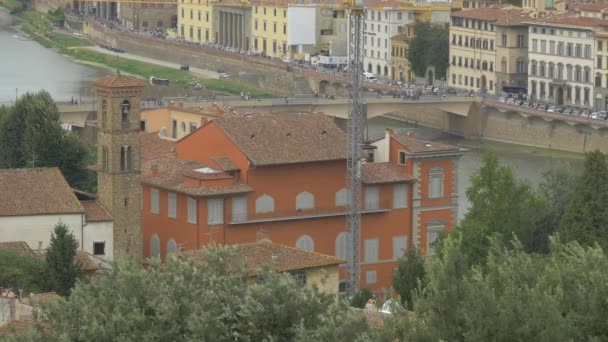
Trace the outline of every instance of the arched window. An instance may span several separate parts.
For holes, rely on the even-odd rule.
[[[185,122],[181,122],[181,126],[182,132],[186,132],[186,126]]]
[[[346,206],[347,204],[347,200],[348,190],[345,188],[343,188],[341,189],[335,193],[335,205],[338,206]]]
[[[151,238],[150,253],[151,257],[160,257],[160,241],[159,237],[155,234],[153,234]]]
[[[102,171],[103,171],[107,172],[109,168],[108,165],[108,150],[107,146],[103,146],[102,149]]]
[[[172,254],[176,252],[177,252],[177,245],[175,240],[174,239],[170,239],[167,244],[167,255]]]
[[[124,128],[128,128],[129,118],[128,116],[130,111],[130,104],[128,100],[124,100],[121,105],[121,119],[123,127]]]
[[[348,235],[346,232],[343,232],[339,233],[336,239],[335,246],[335,256],[342,259],[346,259],[347,257]]]
[[[274,212],[274,199],[270,196],[265,194],[256,199],[255,203],[256,209],[256,214],[265,213],[269,213]]]
[[[310,209],[314,208],[314,196],[312,193],[306,192],[300,192],[296,197],[296,210],[301,210]]]
[[[102,124],[102,128],[105,128],[107,123],[107,101],[104,99],[102,102],[102,108],[101,113],[102,115],[101,120]]]
[[[426,226],[427,234],[426,245],[427,255],[431,255],[434,253],[435,245],[441,234],[445,232],[446,224],[444,220],[438,219],[434,219],[427,222]]]
[[[309,251],[314,251],[314,242],[312,238],[310,236],[306,235],[301,235],[296,242],[296,246],[297,248]]]
[[[516,69],[517,73],[524,73],[526,72],[525,67],[525,63],[523,59],[518,59],[516,62]]]
[[[376,75],[381,75],[381,66],[379,65],[377,65],[376,71]]]
[[[368,72],[371,73],[372,71],[372,65],[370,62],[368,65]]]
[[[121,170],[124,171],[130,170],[131,166],[131,162],[130,157],[131,151],[130,146],[122,146],[121,149]]]
[[[387,77],[388,77],[388,68],[386,65],[384,68],[384,76]]]
[[[444,169],[439,167],[429,169],[429,193],[428,198],[439,198],[444,196]]]
[[[537,74],[537,63],[534,59],[533,61],[531,61],[530,75],[532,76],[536,76]]]

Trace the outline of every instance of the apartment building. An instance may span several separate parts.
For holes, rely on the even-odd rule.
[[[237,244],[264,241],[346,258],[346,136],[329,117],[319,114],[305,115],[255,116],[236,118],[219,118],[208,122],[193,133],[176,142],[162,141],[149,133],[142,142],[143,190],[142,223],[145,256],[165,256],[180,249],[197,249],[209,243]],[[375,143],[378,147],[374,162],[363,165],[363,201],[361,243],[362,271],[360,285],[378,292],[391,286],[396,261],[409,248],[419,248],[425,253],[432,253],[433,243],[441,232],[452,229],[457,217],[457,162],[463,151],[456,147],[428,142],[387,131],[385,137]],[[345,280],[344,265],[340,269],[340,279]]]
[[[577,17],[572,14],[565,15],[542,18],[528,23],[529,27],[529,54],[528,95],[535,101],[589,108],[594,108],[594,86],[596,74],[594,70],[596,65],[600,66],[600,71],[604,66],[601,61],[597,64],[597,57],[603,56],[603,52],[596,55],[595,48],[604,39],[599,39],[596,44],[596,33],[605,32],[607,25],[602,19]]]
[[[527,73],[527,26],[523,23],[530,20],[531,12],[514,6],[501,6],[497,5],[486,8],[474,9],[453,13],[450,28],[450,51],[449,84],[454,87],[489,94],[500,94],[503,86],[514,85],[525,86]]]
[[[364,2],[366,8],[364,29],[365,33],[364,42],[364,69],[368,72],[373,73],[379,78],[389,79],[393,78],[391,63],[391,38],[401,32],[403,26],[415,22],[415,11],[409,10],[402,10],[402,8],[406,8],[406,4],[397,0],[369,0]]]
[[[178,36],[179,36],[188,41],[201,43],[202,42],[207,42],[211,43],[215,42],[213,35],[213,17],[212,12],[213,2],[211,3],[207,0],[179,0],[177,7],[178,16],[177,17]]]
[[[408,53],[410,41],[414,38],[414,29],[415,23],[410,23],[404,27],[403,32],[391,37],[391,74],[393,80],[404,82],[410,82],[414,81],[414,77],[408,57]]]
[[[252,51],[263,53],[267,55],[275,57],[288,57],[290,48],[289,50],[287,35],[287,20],[289,0],[281,0],[272,2],[256,1],[252,2],[252,17],[253,27],[252,32],[253,38]],[[315,17],[310,19],[314,21]]]

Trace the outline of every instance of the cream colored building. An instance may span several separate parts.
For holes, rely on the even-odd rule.
[[[179,0],[177,7],[177,36],[192,42],[208,42],[213,43],[214,41],[212,26],[213,22],[212,8],[213,2],[209,2],[208,0]]]
[[[538,19],[529,23],[529,57],[528,94],[534,101],[574,106],[584,108],[594,108],[595,99],[594,82],[596,59],[595,51],[596,41],[596,33],[606,30],[606,22],[600,19],[576,17],[572,15],[567,16],[563,15]],[[598,56],[604,56],[602,51]]]
[[[453,13],[450,28],[450,65],[448,75],[448,82],[451,87],[489,94],[500,94],[504,85],[516,85],[525,86],[526,82],[527,48],[527,30],[524,21],[530,20],[531,12],[514,6],[492,6],[487,8],[473,9]]]

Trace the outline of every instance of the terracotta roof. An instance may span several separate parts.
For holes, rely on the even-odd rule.
[[[563,15],[559,15],[551,17],[540,18],[529,22],[531,24],[541,24],[564,25],[568,26],[591,27],[608,26],[608,21],[599,18],[579,17],[571,13],[567,13]]]
[[[451,14],[452,17],[456,17],[468,19],[474,19],[486,21],[494,23],[496,25],[506,26],[515,25],[520,25],[524,22],[532,20],[529,10],[523,9],[509,5],[494,5],[486,8],[478,8],[456,12]]]
[[[414,37],[411,37],[409,36],[405,33],[400,33],[391,37],[391,40],[401,41],[403,42],[407,42],[411,41]]]
[[[365,184],[377,184],[394,183],[415,181],[416,179],[412,176],[406,173],[403,169],[396,165],[389,162],[382,163],[367,163],[362,165],[362,182]]]
[[[245,154],[253,164],[260,166],[268,165],[313,162],[317,161],[340,160],[346,158],[346,134],[336,126],[332,119],[322,114],[285,114],[281,115],[261,116],[247,118],[222,118],[212,121],[229,136]]]
[[[418,139],[413,136],[409,135],[398,135],[396,134],[391,137],[408,149],[412,153],[421,153],[444,152],[449,152],[462,150],[459,147],[435,142],[431,142]]]
[[[5,336],[12,335],[13,333],[19,335],[24,335],[29,332],[33,325],[33,321],[29,320],[17,319],[19,320],[14,320],[4,325],[0,326],[0,336],[4,335]]]
[[[213,157],[215,158],[210,158],[215,162],[225,171],[236,171],[241,169],[229,158],[227,157]]]
[[[96,80],[94,83],[95,86],[108,87],[118,88],[129,87],[144,87],[145,83],[135,78],[119,74],[113,74],[101,78]]]
[[[179,159],[173,155],[165,155],[157,158],[148,160],[143,164],[142,171],[142,183],[161,188],[168,189],[193,196],[205,196],[224,195],[244,193],[253,191],[253,188],[245,184],[239,183],[226,186],[216,186],[212,187],[206,186],[199,186],[184,182],[184,176],[189,176],[201,179],[226,178],[232,178],[227,174],[222,172],[217,174],[209,175],[193,173],[193,170],[209,166],[195,161],[183,160]],[[156,167],[156,174],[151,170]]]
[[[304,250],[268,242],[256,242],[254,243],[247,243],[238,245],[239,254],[246,262],[251,276],[256,275],[259,268],[265,265],[271,266],[274,271],[279,272],[285,272],[297,270],[343,264],[345,260],[332,256]],[[198,250],[190,250],[181,252],[186,258],[193,261],[202,260],[203,254]]]
[[[153,133],[141,132],[139,140],[140,140],[140,152],[142,160],[149,159],[155,158],[162,155],[169,155],[174,153],[173,150],[176,146],[176,142],[165,139],[160,138],[157,133]]]
[[[87,222],[110,221],[114,221],[112,217],[109,213],[98,201],[94,200],[82,200],[80,202],[83,207],[85,211]]]
[[[33,251],[25,241],[13,241],[9,242],[0,242],[0,250],[3,250],[16,252],[21,254],[33,256],[35,255]]]
[[[75,195],[58,168],[31,168],[27,169],[0,169],[0,216],[18,216],[48,214],[57,214],[80,213],[84,212],[83,208]]]
[[[388,318],[387,315],[381,312],[373,310],[370,310],[354,308],[352,309],[358,310],[362,313],[370,327],[371,327],[377,330],[381,330],[384,326],[384,321]]]
[[[600,11],[606,9],[608,9],[608,4],[604,3],[581,3],[576,6],[577,9],[585,11]]]

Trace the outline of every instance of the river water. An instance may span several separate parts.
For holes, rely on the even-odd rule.
[[[25,41],[18,38],[20,34],[14,29],[15,21],[4,9],[0,8],[0,104],[14,102],[16,90],[18,95],[30,91],[45,89],[58,101],[68,101],[73,97],[82,97],[83,100],[91,96],[92,81],[109,72],[76,63],[69,59],[41,46],[33,41]],[[542,178],[542,172],[553,165],[569,164],[576,169],[580,169],[582,165],[581,155],[576,155],[505,144],[493,143],[475,142],[448,135],[433,129],[411,127],[405,123],[385,118],[374,118],[369,121],[368,131],[370,136],[382,135],[387,127],[400,132],[414,132],[417,137],[428,140],[445,142],[469,148],[470,152],[460,159],[458,184],[460,203],[459,217],[462,218],[469,206],[464,193],[470,184],[470,176],[480,168],[483,150],[493,151],[502,163],[512,167],[517,177],[524,179],[536,186]]]
[[[18,95],[43,89],[47,90],[56,101],[70,101],[72,96],[86,98],[91,97],[92,81],[104,74],[102,70],[75,63],[69,59],[49,49],[45,48],[34,41],[24,40],[14,26],[18,22],[4,9],[0,7],[0,104],[7,104],[14,101],[16,94]]]

